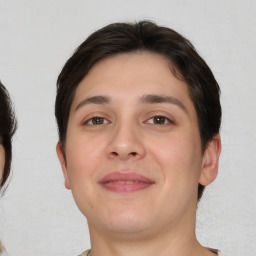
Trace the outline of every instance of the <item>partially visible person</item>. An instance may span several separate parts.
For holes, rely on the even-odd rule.
[[[6,187],[7,181],[10,174],[12,155],[12,138],[16,130],[17,125],[14,112],[8,91],[0,81],[0,192],[2,195]],[[0,254],[1,256],[4,250],[0,240]]]

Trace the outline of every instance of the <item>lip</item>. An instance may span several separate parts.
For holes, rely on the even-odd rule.
[[[99,184],[103,186],[106,189],[114,192],[121,193],[129,193],[134,192],[148,188],[154,184],[156,183],[152,180],[142,175],[132,172],[123,173],[121,172],[112,172],[103,177],[99,182]]]

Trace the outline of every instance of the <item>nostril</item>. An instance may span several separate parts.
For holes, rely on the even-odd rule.
[[[122,159],[129,159],[131,156],[132,158],[138,156],[138,153],[136,152],[131,152],[127,154],[127,152],[117,152],[113,151],[109,154],[113,157],[116,158],[116,157],[120,157]]]

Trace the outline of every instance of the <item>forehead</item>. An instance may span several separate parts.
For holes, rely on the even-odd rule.
[[[94,96],[98,94],[102,95],[108,94],[112,94],[112,96],[116,97],[120,94],[126,94],[126,99],[134,97],[138,94],[145,93],[152,93],[165,95],[166,94],[174,94],[180,98],[184,97],[189,98],[187,84],[183,81],[173,74],[174,68],[170,61],[165,56],[155,53],[144,51],[135,52],[119,54],[108,57],[100,61],[93,66],[77,87],[73,103],[82,100],[84,96]]]

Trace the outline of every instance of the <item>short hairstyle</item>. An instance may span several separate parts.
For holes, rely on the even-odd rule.
[[[57,94],[55,106],[55,114],[57,122],[59,134],[59,140],[65,148],[66,135],[70,109],[77,86],[95,64],[99,61],[105,58],[116,54],[140,51],[147,51],[157,53],[166,57],[172,65],[172,72],[177,78],[186,82],[190,96],[195,108],[197,115],[202,148],[203,153],[208,142],[212,140],[215,135],[219,133],[221,121],[220,90],[219,86],[206,62],[200,57],[191,42],[175,31],[169,28],[157,25],[150,21],[141,21],[136,23],[114,23],[106,26],[98,30],[89,36],[76,50],[66,63],[58,77],[57,84]],[[199,184],[198,194],[198,198],[201,197],[204,187]]]
[[[0,81],[0,144],[4,147],[5,153],[5,162],[3,175],[1,179],[0,180],[0,189],[3,188],[3,187],[7,180],[9,176],[10,172],[12,156],[12,138],[16,130],[17,124],[13,108],[8,91]]]

